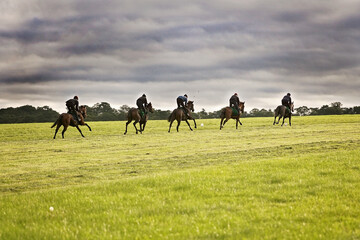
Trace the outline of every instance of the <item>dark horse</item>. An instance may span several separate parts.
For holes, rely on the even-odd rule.
[[[136,134],[138,134],[138,132],[142,133],[142,131],[144,131],[148,118],[147,111],[153,112],[154,111],[151,103],[150,101],[146,106],[145,108],[146,110],[143,117],[141,117],[138,109],[136,108],[131,108],[129,111],[127,116],[128,120],[126,123],[126,129],[124,133],[125,135],[127,132],[127,128],[129,123],[130,124],[134,119],[134,123],[133,124],[136,130]],[[136,124],[137,123],[139,123],[140,127],[140,130],[137,129]]]
[[[191,116],[191,111],[194,112],[194,103],[193,101],[189,101],[186,105],[187,111],[189,114],[189,116],[186,115],[183,109],[179,108],[174,110],[173,111],[168,118],[168,120],[170,123],[169,129],[168,131],[170,134],[170,131],[172,124],[176,119],[177,121],[177,133],[179,128],[181,121],[186,121],[191,131],[193,131],[188,121],[189,120],[193,120],[194,122],[195,128],[197,128],[195,119]]]
[[[82,106],[79,107],[78,117],[80,120],[80,122],[77,122],[70,113],[62,113],[51,127],[52,129],[56,124],[57,126],[55,131],[54,140],[56,137],[56,135],[58,131],[62,124],[64,127],[62,133],[62,138],[64,138],[64,134],[68,127],[69,126],[76,127],[80,133],[82,137],[84,137],[78,125],[84,125],[88,127],[91,132],[91,129],[89,125],[84,122],[84,120],[86,117],[86,107],[82,105]]]
[[[281,126],[283,126],[285,119],[285,118],[289,118],[289,124],[291,127],[291,119],[292,113],[294,110],[294,102],[292,102],[290,106],[290,111],[284,106],[283,105],[279,105],[274,111],[274,116],[275,114],[273,125],[278,124],[281,119],[282,117],[283,119],[283,121]],[[276,123],[276,119],[279,115],[278,121]]]
[[[240,102],[239,105],[240,113],[236,114],[238,115],[233,115],[233,109],[230,107],[226,107],[221,110],[220,119],[221,117],[220,127],[220,131],[224,126],[225,124],[230,118],[235,119],[236,119],[236,129],[238,129],[238,124],[239,122],[241,126],[242,124],[240,121],[240,117],[243,112],[244,114],[244,108],[245,102]],[[226,120],[223,122],[224,118]]]

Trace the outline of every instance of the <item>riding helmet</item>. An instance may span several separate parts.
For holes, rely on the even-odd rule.
[[[78,100],[78,96],[74,96],[74,99]]]
[[[188,98],[187,94],[184,94],[185,97]]]
[[[144,95],[143,93],[142,97],[146,97],[145,93]]]
[[[289,93],[287,93],[287,96],[291,96],[291,94]]]

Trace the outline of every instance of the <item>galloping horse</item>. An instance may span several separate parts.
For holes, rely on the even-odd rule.
[[[183,109],[178,108],[178,109],[173,110],[173,111],[168,118],[168,120],[170,123],[168,132],[170,133],[170,131],[172,124],[176,119],[178,123],[177,126],[177,133],[179,128],[181,121],[186,121],[191,131],[193,131],[188,121],[188,119],[193,120],[194,122],[195,128],[197,128],[195,119],[191,116],[191,112],[194,112],[194,103],[193,101],[189,101],[186,105],[187,111],[189,115],[189,116],[186,115]]]
[[[62,138],[64,138],[64,134],[67,129],[69,125],[73,127],[76,127],[80,133],[82,137],[85,137],[82,133],[78,125],[84,125],[88,127],[91,132],[91,129],[89,125],[84,122],[84,120],[86,117],[87,116],[86,111],[86,107],[82,105],[82,106],[79,107],[79,112],[78,117],[80,120],[80,122],[77,122],[70,113],[62,113],[51,127],[52,129],[56,124],[57,126],[55,131],[54,140],[56,137],[56,135],[58,131],[62,124],[64,127],[62,133]]]
[[[290,105],[290,111],[284,106],[283,105],[279,105],[274,111],[274,116],[275,114],[273,125],[278,124],[279,124],[280,119],[283,118],[283,121],[281,126],[283,126],[285,119],[285,118],[289,118],[289,124],[291,127],[291,119],[292,113],[294,110],[294,103],[293,101]],[[276,119],[279,115],[278,121],[276,123]]]
[[[148,117],[147,112],[145,112],[143,117],[141,117],[138,109],[136,108],[131,108],[129,111],[127,116],[128,120],[126,123],[126,129],[124,133],[124,136],[127,132],[127,128],[129,123],[131,123],[134,119],[134,123],[133,124],[136,130],[136,134],[138,134],[138,132],[142,133],[142,131],[144,131]],[[151,102],[149,102],[145,107],[146,111],[150,111],[152,114],[154,112]],[[136,124],[137,123],[139,123],[140,127],[140,130],[137,129]]]
[[[220,131],[224,126],[225,124],[230,118],[235,119],[236,119],[236,129],[238,129],[238,124],[239,122],[241,126],[242,124],[240,121],[240,117],[243,112],[244,114],[244,108],[245,102],[240,102],[239,105],[240,113],[236,114],[238,115],[233,115],[233,109],[230,107],[226,107],[222,109],[220,116],[221,120],[220,125]],[[223,121],[225,117],[225,121],[223,123]]]

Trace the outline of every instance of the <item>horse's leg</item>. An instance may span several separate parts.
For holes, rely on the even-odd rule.
[[[138,130],[139,131],[136,126],[136,122],[137,123],[139,122],[135,120],[133,124],[136,130],[136,134],[138,134]]]
[[[181,122],[181,118],[180,120],[177,119],[178,124],[177,125],[177,132],[179,132],[179,130],[178,130]]]
[[[58,131],[61,126],[61,123],[58,123],[57,125],[53,139],[57,138],[56,137],[56,135]]]
[[[291,114],[289,117],[289,124],[291,127]]]
[[[220,131],[223,127],[223,122],[224,118],[221,118],[220,127]]]
[[[89,128],[89,131],[93,131],[92,130],[88,124],[86,123],[83,124]]]
[[[226,117],[225,121],[223,123],[223,128],[225,124],[225,123],[230,119]]]
[[[237,118],[235,119],[236,123],[236,129],[238,129],[238,123],[239,119]]]
[[[174,120],[175,119],[171,119],[168,132],[170,133],[170,131],[172,124]]]
[[[279,124],[280,121],[282,117],[282,116],[281,114],[278,118],[278,120],[276,124]]]
[[[285,117],[284,115],[283,120],[283,121],[281,125],[282,127],[284,125]]]
[[[68,125],[63,125],[64,127],[62,133],[62,138],[64,138],[64,134],[68,127]]]
[[[128,125],[131,121],[129,119],[127,123],[126,121],[126,131],[125,129],[124,135],[126,135],[127,131]]]
[[[142,132],[143,131],[144,131],[146,124],[146,120],[143,124]]]
[[[80,126],[76,125],[75,126],[80,133],[82,137],[86,137],[82,134],[82,132],[79,127]]]
[[[191,127],[189,122],[187,121],[189,120],[185,120],[189,127],[192,132],[193,130]]]
[[[239,115],[238,121],[241,126],[242,124],[240,120],[240,117]]]
[[[197,128],[196,122],[194,118],[193,117],[194,125],[195,125],[194,128]]]
[[[276,116],[275,114],[274,119],[273,125],[277,124],[276,123],[276,119],[277,115]]]

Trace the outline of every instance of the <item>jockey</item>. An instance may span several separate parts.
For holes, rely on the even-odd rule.
[[[238,112],[238,114],[240,114],[240,110],[239,107],[240,101],[237,93],[233,94],[235,95],[232,95],[230,99],[229,98],[230,107],[234,107]]]
[[[184,94],[184,96],[178,96],[176,102],[177,100],[177,106],[179,110],[182,107],[184,110],[185,114],[189,117],[189,114],[186,107],[185,107],[188,101],[188,97],[187,94]]]
[[[74,96],[74,98],[72,99],[67,100],[66,102],[66,106],[68,110],[68,114],[69,113],[76,117],[76,121],[80,122],[79,118],[78,117],[77,113],[79,110],[79,105],[78,96]]]
[[[147,103],[147,99],[145,94],[142,95],[142,96],[137,99],[136,104],[139,110],[141,116],[142,118],[145,113],[147,111],[145,110]]]
[[[288,94],[284,96],[282,100],[282,105],[286,107],[288,107],[289,111],[291,108],[291,101],[292,103],[291,95],[290,93],[286,93]]]

